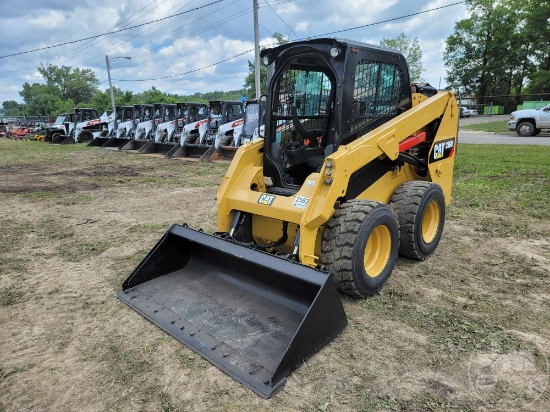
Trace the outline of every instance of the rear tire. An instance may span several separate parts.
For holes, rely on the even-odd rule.
[[[528,121],[524,121],[524,122],[519,123],[516,128],[516,129],[518,136],[523,137],[527,137],[532,136],[535,131],[535,127],[532,123]]]
[[[419,260],[424,260],[435,251],[440,240],[444,226],[445,214],[445,199],[441,187],[435,183],[420,181],[409,181],[399,186],[392,197],[390,204],[396,212],[399,220],[400,228],[400,241],[399,254],[406,257]]]
[[[91,142],[94,138],[92,133],[88,131],[82,131],[78,137],[78,141],[79,143],[86,142]]]
[[[380,290],[391,274],[394,267],[398,253],[399,241],[399,226],[396,216],[388,205],[373,201],[363,200],[350,200],[339,208],[328,222],[322,240],[321,262],[325,265],[333,277],[339,290],[344,293],[357,297],[365,297],[373,295]]]

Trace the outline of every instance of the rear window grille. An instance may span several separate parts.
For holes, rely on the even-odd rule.
[[[400,101],[400,93],[404,80],[403,74],[397,65],[367,60],[361,60],[358,64],[355,71],[355,77],[353,101],[350,131],[362,134],[374,129],[399,114],[398,109]]]

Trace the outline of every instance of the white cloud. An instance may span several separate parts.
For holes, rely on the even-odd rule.
[[[248,72],[247,61],[255,59],[252,52],[216,65],[212,65],[254,48],[250,0],[227,1],[159,22],[91,40],[0,59],[0,102],[7,100],[22,101],[18,93],[24,82],[42,82],[36,70],[42,63],[94,69],[101,82],[100,89],[107,88],[105,56],[131,56],[133,60],[116,60],[112,62],[112,74],[115,86],[139,93],[154,86],[165,92],[189,94],[217,90],[233,90],[241,87]],[[261,2],[259,13],[262,37],[260,45],[273,46],[272,33],[278,32],[291,39],[311,37],[346,30],[330,36],[349,38],[376,44],[383,38],[395,38],[402,32],[413,38],[418,36],[423,52],[424,77],[433,84],[445,75],[442,60],[444,41],[452,32],[455,22],[466,16],[464,6],[455,6],[418,16],[384,24],[374,23],[448,4],[449,0],[432,0],[427,4],[420,0],[387,0],[381,3],[369,0],[300,0],[271,6],[275,11]],[[131,2],[113,2],[109,0],[99,0],[68,3],[63,0],[26,0],[24,8],[8,3],[0,16],[0,26],[5,28],[0,46],[0,56],[46,47],[104,33],[110,30],[143,23],[196,7],[208,4],[211,0],[195,0],[187,6],[176,0],[160,0],[153,4],[148,0],[135,0]],[[120,79],[150,79],[185,73],[191,73],[163,80],[140,82],[119,82]],[[348,31],[358,26],[365,27]]]
[[[309,24],[309,22],[300,22],[295,26],[295,30],[299,32],[303,32],[307,31]]]

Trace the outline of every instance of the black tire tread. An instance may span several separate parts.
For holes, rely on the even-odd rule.
[[[426,191],[432,186],[437,184],[431,182],[421,181],[410,181],[398,187],[391,199],[391,205],[399,217],[400,231],[400,239],[399,254],[406,257],[419,260],[424,260],[428,257],[423,255],[417,249],[415,239],[415,218],[423,196]]]
[[[516,129],[518,136],[523,137],[527,137],[531,136],[535,133],[536,127],[534,123],[532,121],[528,120],[523,120],[525,121],[520,121],[517,125]],[[520,129],[522,124],[524,124],[525,123],[530,124],[532,128],[531,133],[527,134],[520,133]]]
[[[338,289],[342,292],[355,297],[363,297],[372,296],[376,291],[366,294],[359,289],[355,281],[352,271],[352,266],[353,250],[356,238],[362,223],[370,212],[376,209],[388,205],[374,201],[354,199],[342,204],[336,211],[331,219],[327,222],[324,235],[323,236],[321,261],[329,270],[333,277]]]

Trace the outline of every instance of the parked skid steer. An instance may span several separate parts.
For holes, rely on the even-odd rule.
[[[140,105],[136,105],[134,106],[122,106],[116,108],[116,124],[113,131],[110,135],[111,137],[101,145],[102,148],[113,149],[117,149],[132,139],[136,126],[136,119],[139,119],[139,109]]]
[[[140,116],[134,132],[134,137],[119,147],[119,150],[131,150],[137,153],[140,149],[154,140],[154,135],[157,125],[161,120],[161,114],[162,104],[144,104],[139,106],[139,112]]]
[[[74,123],[76,115],[75,113],[60,113],[57,117],[53,125],[47,127],[45,134],[45,142],[51,142],[59,139],[60,136],[68,134],[69,130],[69,125]]]
[[[50,141],[51,144],[70,144],[86,142],[90,142],[95,138],[108,133],[109,127],[112,127],[113,118],[110,114],[111,111],[105,112],[100,116],[95,108],[75,108],[74,110],[75,114],[73,123],[69,123],[67,133],[64,135],[58,135]]]
[[[250,100],[244,102],[244,114],[243,119],[239,119],[232,123],[228,123],[226,127],[219,127],[214,144],[216,152],[211,155],[210,160],[215,160],[219,158],[232,159],[238,148],[245,143],[259,138],[261,124],[263,120],[263,109],[264,105],[258,100]]]
[[[219,232],[210,235],[174,224],[124,283],[119,297],[135,310],[261,396],[268,397],[281,388],[287,376],[303,362],[337,336],[348,324],[337,290],[355,297],[367,297],[379,291],[391,274],[398,254],[421,261],[435,252],[443,229],[446,205],[450,200],[459,113],[454,96],[449,92],[436,93],[433,87],[410,85],[407,65],[400,52],[362,43],[336,39],[317,39],[283,45],[262,51],[262,61],[268,65],[265,137],[239,147],[217,192]]]
[[[200,126],[206,123],[206,119],[208,115],[208,107],[206,103],[186,102],[176,103],[177,120],[176,129],[174,137],[170,142],[165,144],[171,146],[168,151],[162,150],[166,157],[171,158],[182,157],[184,153],[182,146],[188,135],[198,135]]]
[[[211,155],[215,152],[215,140],[218,133],[233,135],[233,129],[243,123],[244,112],[242,103],[238,101],[209,101],[207,117],[204,121],[195,123],[196,128],[192,126],[184,128],[180,138],[180,148],[178,151],[171,153],[171,157],[177,157],[198,158],[201,160],[209,160]]]
[[[120,107],[116,107],[116,111],[111,110],[107,110],[100,116],[101,124],[98,132],[93,134],[93,139],[89,142],[87,146],[100,147],[116,135],[116,124],[119,118]]]

